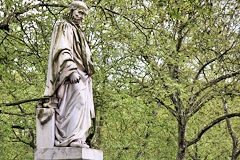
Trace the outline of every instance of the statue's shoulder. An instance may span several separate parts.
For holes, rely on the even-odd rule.
[[[64,20],[58,20],[55,25],[58,26],[71,26],[71,24],[67,21],[63,19]]]
[[[57,30],[62,29],[60,30],[73,29],[74,28],[71,23],[70,23],[66,20],[62,19],[64,20],[58,20],[55,24],[54,29]]]

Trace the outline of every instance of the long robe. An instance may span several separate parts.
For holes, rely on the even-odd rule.
[[[70,143],[78,140],[85,142],[88,134],[88,130],[91,125],[91,118],[95,117],[94,107],[93,103],[92,86],[92,78],[93,70],[91,58],[91,53],[83,34],[79,28],[68,20],[64,20],[57,22],[54,28],[51,39],[51,44],[49,58],[47,81],[44,96],[51,97],[51,105],[56,107],[55,111],[56,115],[55,124],[55,146],[69,146]],[[74,72],[79,74],[81,78],[80,79],[79,83],[70,84],[69,77]]]

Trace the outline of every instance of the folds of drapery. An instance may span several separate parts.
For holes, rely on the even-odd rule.
[[[82,84],[80,83],[77,83],[73,84],[66,84],[65,86],[65,90],[63,98],[61,100],[60,107],[55,110],[56,112],[56,123],[55,121],[56,129],[55,134],[56,138],[55,143],[56,146],[68,146],[71,142],[75,141],[79,141],[85,142],[88,134],[88,129],[90,128],[91,124],[91,120],[90,109],[88,106],[92,105],[92,101],[87,100],[92,98],[90,93],[91,89],[90,89],[87,84],[87,88],[81,89],[80,89]],[[90,78],[89,80],[88,78],[87,83],[91,83]]]
[[[64,20],[56,23],[52,34],[49,58],[47,80],[44,96],[53,97],[54,101],[57,105],[56,112],[56,124],[55,122],[56,130],[56,146],[68,146],[72,141],[79,140],[86,141],[87,132],[90,127],[91,123],[91,118],[95,117],[92,92],[92,77],[86,71],[86,67],[83,62],[82,55],[82,50],[81,46],[84,45],[85,47],[86,60],[92,64],[91,57],[91,53],[87,43],[84,37],[83,38],[79,37],[79,31],[76,27]],[[73,72],[77,72],[81,77],[79,83],[71,84],[69,81],[69,77]],[[90,69],[92,67],[86,66]]]
[[[67,80],[67,79],[73,72],[77,70],[77,66],[74,62],[73,60],[74,58],[72,54],[73,50],[73,33],[71,25],[67,23],[62,22],[58,22],[54,28],[51,39],[51,43],[49,57],[48,70],[46,87],[45,89],[44,96],[52,96],[63,82]]]

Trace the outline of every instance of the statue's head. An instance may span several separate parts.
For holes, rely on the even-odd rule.
[[[72,12],[77,9],[81,10],[83,12],[87,15],[88,15],[88,8],[84,2],[80,1],[74,1],[70,4],[69,8],[70,12]]]
[[[88,8],[84,2],[80,1],[74,1],[70,4],[69,9],[69,11],[75,21],[79,23],[81,26],[82,21],[88,13]]]

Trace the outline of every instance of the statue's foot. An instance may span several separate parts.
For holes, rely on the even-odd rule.
[[[60,142],[59,144],[59,141],[55,140],[55,143],[54,141],[55,146],[59,146]]]
[[[85,148],[89,148],[89,145],[86,144],[86,142],[78,141],[74,141],[76,142],[71,142],[70,145],[70,147],[76,147]]]

